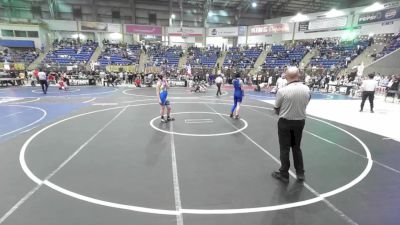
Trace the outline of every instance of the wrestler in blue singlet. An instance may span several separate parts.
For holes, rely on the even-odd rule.
[[[233,116],[233,114],[238,104],[242,102],[242,100],[244,93],[241,87],[241,82],[240,75],[238,75],[237,74],[236,79],[234,79],[232,83],[233,83],[234,91],[234,105],[232,107],[231,112],[231,116]]]
[[[161,105],[166,106],[164,105],[168,105],[169,101],[167,101],[168,94],[166,81],[164,80],[161,81],[160,91],[159,96],[160,94]]]

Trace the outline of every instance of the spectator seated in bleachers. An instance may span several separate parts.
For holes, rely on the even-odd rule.
[[[124,43],[117,44],[113,44],[106,42],[103,47],[103,48],[102,52],[98,60],[101,66],[112,65],[127,65],[138,64],[139,62],[140,55],[142,46],[140,45],[128,45]]]
[[[348,64],[365,50],[368,45],[368,41],[358,41],[347,43],[338,44],[337,42],[328,42],[324,41],[323,43],[318,46],[320,55],[313,58],[310,63],[311,66],[315,66],[323,68],[347,68]]]
[[[98,45],[99,44],[91,40],[87,40],[86,42],[81,43],[79,39],[78,40],[74,39],[68,39],[66,40],[60,40],[62,41],[55,40],[53,44],[53,50],[48,53],[42,63],[50,65],[56,64],[57,65],[84,65],[89,61],[91,57]]]
[[[220,53],[220,48],[213,47],[209,47],[204,49],[201,49],[196,47],[192,47],[188,49],[188,56],[187,65],[190,65],[195,67],[197,66],[214,67],[216,63]]]
[[[23,63],[27,65],[28,65],[34,61],[39,55],[39,54],[35,49],[29,48],[5,48],[4,50],[0,51],[0,62],[4,62],[6,61],[10,63]]]
[[[224,61],[224,67],[232,68],[235,67],[242,69],[248,68],[252,68],[262,51],[262,46],[258,46],[250,48],[246,47],[242,48],[238,47],[233,48],[233,47],[229,48]]]
[[[271,52],[267,55],[263,68],[283,68],[284,66],[295,65],[297,66],[309,50],[309,44],[300,42],[294,47],[286,47],[282,45],[273,45],[271,48]]]
[[[381,52],[376,55],[375,60],[380,58],[400,48],[400,33],[396,35],[395,35],[384,48]]]
[[[167,65],[173,67],[177,67],[180,59],[182,55],[182,48],[179,46],[167,47],[169,46],[161,46],[161,44],[157,44],[159,45],[153,45],[148,49],[148,53],[150,57],[150,62],[147,66],[156,66]]]

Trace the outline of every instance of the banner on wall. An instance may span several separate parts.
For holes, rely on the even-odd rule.
[[[238,27],[219,27],[217,28],[208,28],[208,36],[215,37],[224,37],[237,36],[239,35],[239,31]]]
[[[121,25],[119,24],[101,23],[97,22],[93,22],[81,21],[80,24],[80,30],[83,31],[90,31],[109,32],[121,32]]]
[[[168,35],[173,36],[184,36],[188,37],[199,36],[203,36],[204,34],[204,28],[185,27],[179,28],[181,27],[168,27],[167,32],[168,30]]]
[[[162,28],[161,26],[143,25],[128,24],[126,25],[125,26],[125,33],[132,34],[153,35],[156,36],[162,36]]]
[[[374,12],[359,14],[358,24],[366,24],[370,23],[381,22],[389,20],[398,19],[400,18],[400,7],[398,7],[394,8],[386,9]]]
[[[334,28],[344,27],[347,25],[347,21],[348,17],[346,16],[340,16],[342,17],[328,18],[320,18],[315,20],[309,21],[309,25],[308,29],[311,30],[327,29]]]
[[[269,24],[250,26],[249,28],[250,30],[249,35],[251,36],[258,35],[275,34],[280,33],[284,33],[289,32],[289,24],[287,23],[281,23],[277,24]]]
[[[122,32],[121,28],[121,24],[112,24],[108,23],[107,25],[108,27],[107,31],[110,32],[114,33],[118,33]]]

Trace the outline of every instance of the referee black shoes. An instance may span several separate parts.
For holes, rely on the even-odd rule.
[[[287,177],[282,175],[280,172],[275,171],[270,175],[276,179],[281,181],[282,182],[286,184],[289,183],[289,179],[288,175]]]

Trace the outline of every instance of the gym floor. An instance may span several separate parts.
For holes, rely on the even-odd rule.
[[[43,95],[39,87],[12,87],[0,89],[0,225],[40,224],[55,225],[87,224],[106,225],[112,224],[187,225],[260,225],[295,224],[302,225],[323,224],[398,225],[400,220],[400,178],[400,143],[394,140],[384,140],[382,136],[342,124],[311,116],[307,119],[302,145],[306,171],[306,182],[298,183],[293,176],[287,186],[271,177],[271,172],[279,168],[279,147],[277,135],[277,116],[273,114],[272,105],[259,100],[274,98],[273,96],[260,93],[247,92],[242,106],[240,120],[233,120],[228,116],[232,101],[231,90],[225,90],[222,97],[215,97],[215,90],[210,89],[205,93],[193,93],[183,88],[172,88],[169,95],[176,121],[165,124],[159,121],[159,108],[153,88],[141,88],[73,87],[68,91],[60,91],[55,87],[50,87],[47,95]],[[345,97],[326,94],[315,94],[316,98],[341,99]]]

